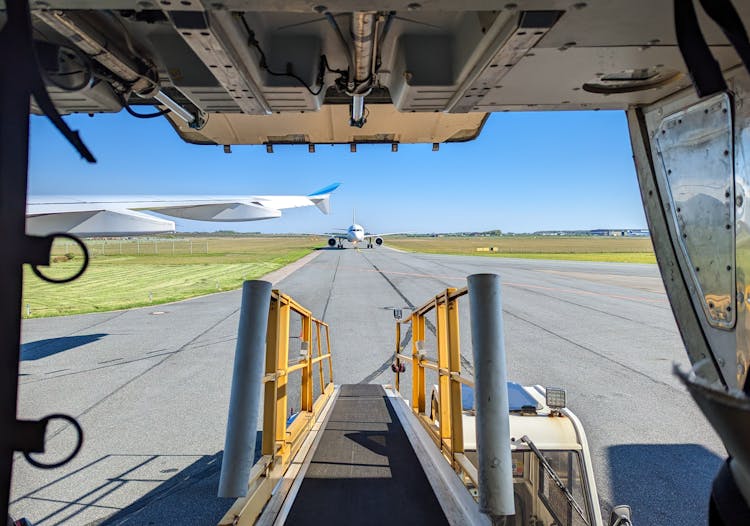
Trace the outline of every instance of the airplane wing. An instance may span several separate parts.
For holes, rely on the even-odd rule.
[[[328,232],[330,233],[316,234],[314,235],[332,237],[338,239],[342,239],[346,240],[348,238],[347,237],[346,233],[336,232]]]
[[[375,238],[380,237],[395,235],[403,235],[408,234],[405,232],[396,232],[392,233],[376,233],[378,234],[366,233],[364,236],[365,239],[369,238],[371,239]]]
[[[175,231],[175,223],[142,212],[153,212],[176,218],[216,222],[242,222],[276,218],[282,215],[281,210],[314,205],[324,213],[330,213],[330,195],[339,185],[333,184],[313,193],[305,196],[235,196],[203,197],[193,196],[171,197],[68,197],[30,198],[27,204],[27,233],[33,235],[45,235],[55,232],[66,232],[83,236],[102,235],[129,235],[162,233]]]

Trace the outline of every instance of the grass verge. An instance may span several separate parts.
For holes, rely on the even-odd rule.
[[[171,242],[152,240],[152,244],[162,245],[159,253],[135,255],[98,255],[94,242],[89,246],[94,255],[85,274],[76,281],[66,284],[49,284],[36,277],[27,266],[24,272],[24,293],[22,307],[22,317],[32,318],[109,311],[165,303],[216,292],[237,289],[245,279],[255,279],[301,258],[320,245],[320,241],[312,238],[278,237],[243,237],[238,239],[200,240],[205,252],[191,254],[169,253],[167,247],[171,248]],[[70,276],[80,267],[80,256],[69,260],[60,256],[50,267],[42,269],[45,274],[54,277]],[[54,249],[52,254],[62,252]]]
[[[389,237],[386,242],[392,247],[412,252],[493,257],[587,261],[602,262],[645,263],[656,263],[655,255],[649,238],[602,237],[512,236],[480,237],[442,236],[444,237]]]

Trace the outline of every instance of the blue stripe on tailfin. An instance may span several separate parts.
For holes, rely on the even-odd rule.
[[[340,185],[340,183],[333,183],[317,191],[307,195],[309,196],[307,197],[312,197],[327,194],[332,192],[337,189]]]

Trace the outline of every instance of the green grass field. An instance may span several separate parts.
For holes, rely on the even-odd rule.
[[[416,252],[497,257],[507,257],[533,259],[550,259],[607,262],[656,263],[650,238],[622,237],[594,237],[520,236],[474,237],[444,236],[442,237],[389,237],[386,241],[389,246],[403,250]]]
[[[69,284],[49,284],[36,277],[27,266],[24,272],[24,294],[22,310],[23,317],[41,317],[116,310],[174,301],[210,293],[238,288],[244,280],[257,278],[299,259],[324,243],[323,238],[281,236],[277,237],[249,237],[231,238],[195,238],[188,240],[174,240],[163,238],[148,240],[116,240],[105,243],[99,240],[86,243],[93,255],[89,268],[81,278]],[[47,275],[55,277],[70,276],[80,268],[81,257],[75,255],[76,248],[58,243],[53,250],[53,264],[41,270]],[[68,261],[65,255],[73,252],[74,258]]]
[[[42,317],[108,311],[169,302],[210,293],[238,288],[244,280],[257,278],[284,266],[325,245],[326,238],[306,236],[179,237],[161,237],[86,241],[92,257],[89,268],[81,278],[72,283],[59,285],[46,283],[34,275],[29,268],[25,268],[22,313],[24,317]],[[389,237],[386,241],[389,246],[407,251],[482,256],[643,263],[654,263],[655,259],[649,238],[565,237]],[[72,275],[80,266],[81,256],[72,244],[61,242],[53,246],[53,264],[43,270],[48,276],[59,277]],[[494,251],[477,251],[492,247]]]

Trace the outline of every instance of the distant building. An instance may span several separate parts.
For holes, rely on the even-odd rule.
[[[595,229],[590,231],[589,230],[589,234],[595,236],[625,237],[646,237],[650,235],[649,229]]]

